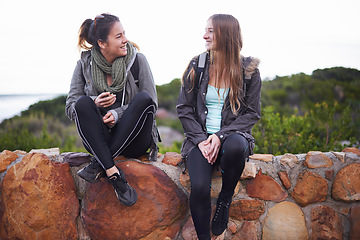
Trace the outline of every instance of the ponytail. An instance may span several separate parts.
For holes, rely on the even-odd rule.
[[[79,35],[78,46],[79,50],[83,49],[88,50],[90,50],[92,46],[90,46],[87,44],[93,45],[90,40],[89,37],[90,28],[94,20],[90,19],[86,19],[82,24],[79,30]]]

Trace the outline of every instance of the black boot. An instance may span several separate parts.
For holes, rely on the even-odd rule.
[[[229,218],[229,208],[231,204],[231,199],[228,201],[227,201],[220,197],[221,193],[217,201],[217,205],[215,213],[213,218],[212,221],[211,229],[213,234],[217,236],[221,235],[227,227],[228,222]]]
[[[100,179],[101,178],[106,176],[106,172],[98,162],[96,159],[92,159],[94,160],[88,165],[83,168],[77,172],[78,176],[89,182],[94,183],[98,182]]]
[[[127,206],[131,206],[136,203],[138,197],[136,192],[134,188],[131,187],[128,183],[125,178],[125,176],[122,170],[118,168],[119,172],[120,173],[115,173],[109,177],[108,178],[109,181],[114,188],[117,197],[119,201],[123,204]]]

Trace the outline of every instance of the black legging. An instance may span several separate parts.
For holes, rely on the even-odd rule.
[[[133,99],[115,126],[111,128],[104,124],[102,119],[102,115],[92,99],[87,96],[80,97],[75,104],[75,109],[76,115],[75,120],[78,132],[86,149],[97,159],[104,169],[108,169],[114,166],[114,158],[121,154],[127,157],[138,157],[144,154],[150,146],[151,140],[151,135],[155,111],[155,106],[150,96],[144,92],[140,92]]]
[[[211,187],[211,175],[215,165],[220,161],[222,173],[222,188],[220,194],[224,200],[231,200],[234,193],[234,190],[239,180],[245,165],[245,160],[249,155],[249,145],[247,140],[239,134],[229,135],[220,148],[218,157],[214,165],[209,164],[202,154],[198,147],[195,147],[188,156],[188,163],[187,161],[191,185],[190,204],[191,213],[197,234],[200,240],[210,239],[211,198],[210,191]]]

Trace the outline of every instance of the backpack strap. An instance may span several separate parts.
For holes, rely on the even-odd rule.
[[[138,80],[136,83],[136,84],[139,88],[139,63],[137,56],[138,55],[136,55],[133,65],[131,66],[130,71],[132,74],[135,80]]]
[[[207,52],[205,52],[199,55],[197,71],[196,72],[196,81],[197,87],[199,87],[202,80],[203,75],[205,67],[207,56]]]

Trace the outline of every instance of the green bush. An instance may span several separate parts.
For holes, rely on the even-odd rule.
[[[351,124],[350,107],[345,108],[340,115],[335,114],[336,103],[330,107],[324,102],[315,105],[313,110],[303,116],[297,116],[296,114],[289,116],[280,116],[280,114],[275,112],[272,106],[265,107],[262,111],[262,116],[259,122],[253,127],[253,135],[256,140],[255,153],[270,153],[275,155],[279,155],[287,153],[305,153],[311,150],[326,151],[334,150],[341,151],[344,147],[341,143],[342,140],[351,140],[351,144],[355,144],[356,142],[353,136],[353,126]]]
[[[159,148],[159,152],[163,154],[165,154],[167,152],[175,152],[180,153],[181,147],[182,146],[182,142],[180,141],[174,141],[171,147],[167,147],[163,146],[164,145],[160,143],[158,144]]]
[[[37,113],[27,114],[21,117],[17,116],[1,123],[0,134],[0,151],[7,150],[13,151],[18,149],[23,150],[28,152],[33,149],[59,147],[62,152],[81,152],[85,151],[79,138],[76,131],[75,125],[66,125],[59,121],[59,120],[40,111],[35,111]]]

